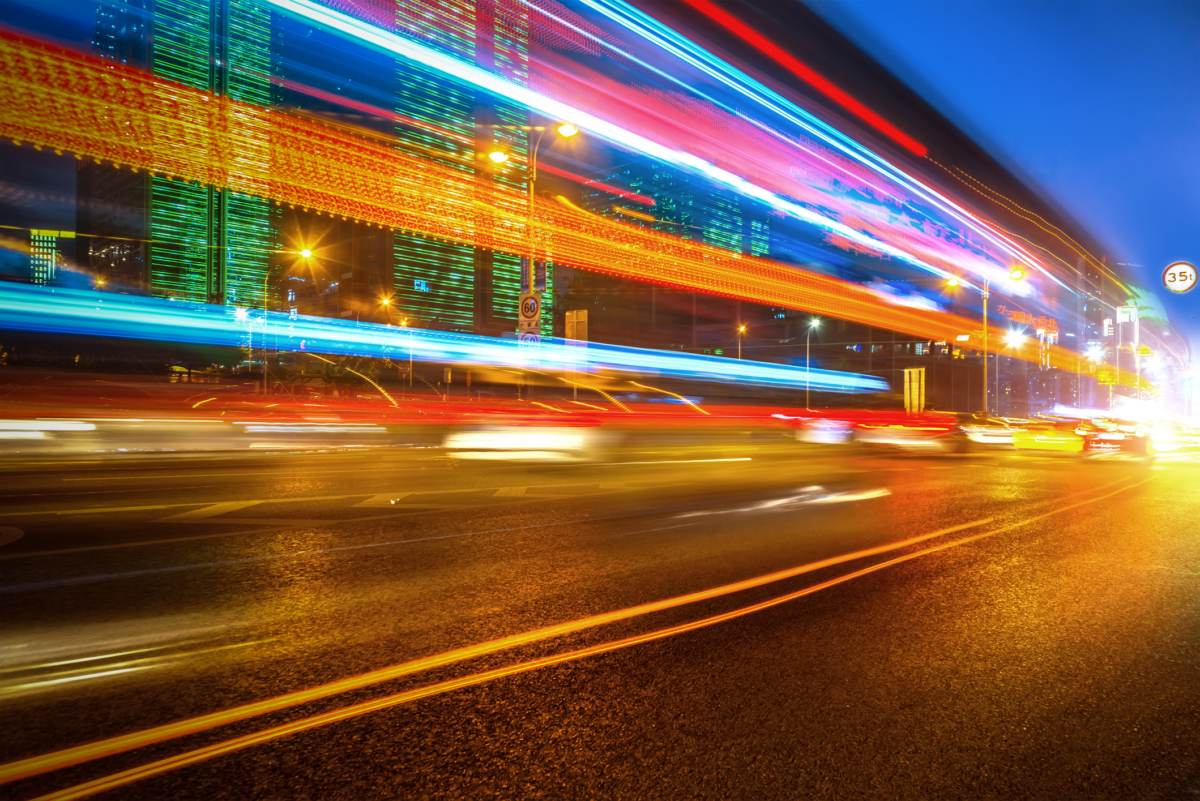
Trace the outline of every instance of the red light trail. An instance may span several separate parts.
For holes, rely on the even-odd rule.
[[[927,155],[927,148],[823,76],[735,17],[707,0],[682,0],[689,5],[777,62],[803,81],[914,155],[922,157]]]

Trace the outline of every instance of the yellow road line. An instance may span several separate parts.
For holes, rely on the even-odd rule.
[[[666,638],[724,622],[777,606],[895,565],[982,539],[1085,505],[1100,501],[1152,480],[1148,478],[1105,495],[1079,502],[985,532],[909,553],[778,597],[698,620],[622,639],[445,681],[305,718],[221,742],[39,797],[34,801],[65,801],[87,797],[146,778],[272,740],[394,706],[558,664]],[[955,527],[960,530],[986,521]],[[914,539],[927,539],[935,534]]]
[[[994,518],[985,518],[884,545],[701,591],[564,623],[463,648],[258,702],[0,766],[0,783],[10,782],[220,726],[366,686],[550,638],[746,590],[851,561],[896,550],[948,534],[991,523]],[[359,704],[240,737],[47,795],[36,800],[81,798],[238,749],[372,711],[506,676],[654,640],[722,622],[798,598],[901,562],[1025,526],[1051,516],[1106,499],[1151,481],[1153,477],[1121,487],[1110,493],[1071,504],[973,536],[907,554],[786,595],[701,620],[621,640],[456,679]]]
[[[572,633],[766,585],[824,568],[910,546],[930,539],[992,522],[992,518],[986,518],[887,544],[692,593],[567,622],[461,648],[249,704],[43,755],[0,766],[0,783],[10,782],[190,734],[435,668]]]

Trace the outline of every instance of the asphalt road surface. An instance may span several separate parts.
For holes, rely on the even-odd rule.
[[[990,455],[928,457],[833,451],[781,444],[627,450],[605,464],[540,466],[454,462],[435,448],[284,454],[40,458],[0,461],[0,795],[6,797],[370,799],[375,798],[1192,798],[1200,787],[1200,464]]]

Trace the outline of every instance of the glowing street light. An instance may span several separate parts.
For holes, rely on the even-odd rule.
[[[312,252],[309,248],[305,248],[299,251],[299,255],[304,258],[309,258],[312,256]]]
[[[741,360],[742,356],[742,340],[743,336],[746,331],[746,325],[740,325],[737,330],[738,332],[738,359]]]
[[[806,335],[806,368],[805,372],[806,386],[806,409],[810,408],[810,339],[812,331],[820,327],[821,322],[820,318],[814,318],[810,321]]]
[[[527,206],[528,258],[528,284],[531,290],[535,288],[536,257],[533,230],[533,213],[537,172],[537,158],[539,146],[546,130],[545,126],[484,125],[479,127],[494,129],[519,130],[525,132],[528,145],[527,174],[528,200]],[[568,122],[562,122],[554,128],[561,137],[570,138],[580,134],[580,128]],[[488,153],[488,158],[496,164],[502,164],[509,160],[509,154],[498,149]],[[526,283],[523,276],[522,284]],[[537,137],[532,135],[537,131]]]
[[[952,277],[946,281],[946,286],[953,288],[957,288],[961,283],[960,279],[956,277]]]
[[[1025,339],[1024,335],[1017,331],[1011,329],[1006,336],[1006,341],[1009,346],[1018,347],[1023,343]]]
[[[988,302],[991,278],[987,277],[984,282],[984,287],[981,295],[982,301],[983,323],[983,387],[984,413],[988,413],[987,382],[987,375],[988,323]],[[1022,280],[1024,276],[1024,269],[1015,266],[1008,274],[1008,279],[1014,282]],[[999,352],[997,352],[996,360],[997,404],[999,399],[998,394]]]

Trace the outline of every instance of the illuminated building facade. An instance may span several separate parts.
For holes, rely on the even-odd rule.
[[[40,285],[49,285],[54,283],[60,267],[66,260],[60,243],[64,240],[75,240],[75,232],[68,231],[33,229],[30,233],[30,279],[32,283]]]
[[[84,264],[113,288],[181,299],[255,307],[290,308],[332,316],[400,322],[445,330],[497,334],[515,330],[521,255],[319,216],[306,210],[282,208],[258,197],[87,162],[78,167],[79,229],[90,234]],[[427,70],[397,61],[390,75],[380,77],[377,60],[356,64],[310,31],[250,0],[139,0],[130,4],[96,7],[92,52],[183,85],[263,108],[281,106],[334,125],[379,127],[379,121],[348,113],[338,101],[352,96],[396,111],[383,131],[403,153],[487,178],[501,188],[515,189],[523,199],[526,190],[529,116],[523,108],[457,85]],[[523,84],[528,81],[529,11],[488,0],[450,0],[438,4],[399,0],[392,13],[371,21],[414,35],[442,50]],[[235,114],[232,122],[239,140],[234,166],[259,167],[271,161],[269,135]],[[551,334],[555,269],[547,269],[542,333]],[[515,202],[507,197],[464,197],[481,208]],[[510,156],[506,165],[494,165],[485,155],[498,148]],[[298,264],[294,253],[310,246],[317,255],[310,263]],[[332,100],[315,99],[311,87],[327,90]],[[475,225],[485,229],[494,223],[482,212]],[[524,202],[503,211],[526,215]],[[338,64],[332,73],[321,72],[326,63]],[[312,287],[297,289],[297,281],[312,281]]]
[[[108,165],[81,163],[78,176],[79,230],[90,235],[83,260],[91,271],[115,288],[193,301],[263,306],[263,278],[277,246],[269,204],[264,200],[211,187],[124,171]],[[95,54],[129,66],[144,69],[178,84],[266,107],[272,103],[270,81],[270,13],[250,0],[203,2],[191,0],[142,1],[119,6],[99,5],[96,10],[92,44]],[[242,126],[236,159],[264,161],[269,158],[269,143],[250,126]]]
[[[403,61],[396,62],[396,143],[401,152],[484,178],[500,187],[526,192],[530,138],[539,135],[529,129],[529,114],[522,108],[454,83],[437,73]],[[410,324],[437,329],[492,334],[514,331],[521,285],[520,256],[479,246],[468,246],[411,233],[397,232],[394,238],[396,311],[405,315]],[[396,6],[396,28],[444,52],[524,86],[528,84],[529,12],[525,7],[482,0],[449,0],[440,3],[400,0]],[[505,208],[509,196],[489,196],[484,188],[479,197],[461,198],[463,202],[477,204],[476,225],[486,230],[494,224],[485,210],[492,208],[524,215],[524,207]],[[549,267],[543,301],[543,334],[551,335],[555,271]],[[498,165],[486,157],[495,150],[507,154],[507,161]]]

